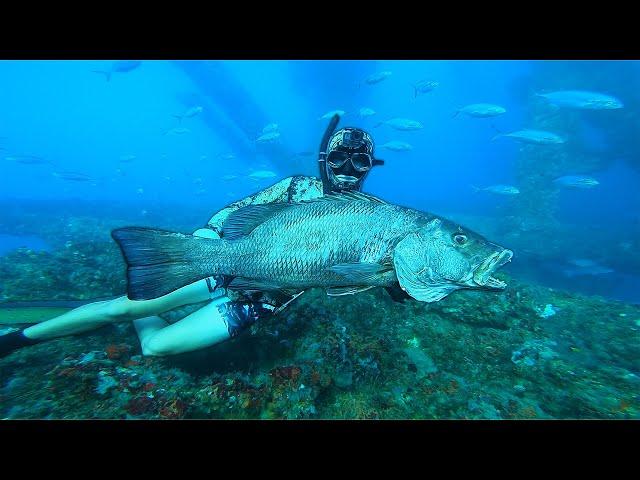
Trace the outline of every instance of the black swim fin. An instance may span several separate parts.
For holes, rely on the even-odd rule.
[[[0,359],[8,355],[12,352],[22,347],[36,344],[40,342],[39,340],[32,339],[24,335],[24,329],[22,329],[0,336]]]

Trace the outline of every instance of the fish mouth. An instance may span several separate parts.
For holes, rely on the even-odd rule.
[[[500,252],[496,252],[485,259],[475,270],[473,274],[473,280],[477,286],[493,289],[497,289],[501,290],[506,287],[506,283],[491,276],[496,270],[512,260],[513,254],[512,250],[505,249]]]

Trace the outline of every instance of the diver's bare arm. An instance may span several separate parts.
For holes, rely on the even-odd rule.
[[[219,233],[222,229],[223,224],[231,213],[245,206],[255,204],[264,204],[276,202],[284,202],[288,201],[288,191],[293,177],[288,177],[275,184],[259,192],[229,205],[214,215],[208,222],[207,227],[213,229]]]

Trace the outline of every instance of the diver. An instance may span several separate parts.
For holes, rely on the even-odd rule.
[[[259,320],[264,320],[281,311],[303,292],[278,293],[226,291],[224,278],[210,277],[186,286],[159,298],[134,302],[125,296],[110,300],[86,304],[52,319],[0,336],[0,358],[16,349],[58,337],[86,332],[108,324],[132,320],[140,341],[143,355],[166,356],[202,349],[237,336]],[[360,191],[366,177],[374,166],[383,165],[385,161],[374,158],[374,141],[368,133],[358,128],[346,127],[335,132],[340,117],[336,114],[331,120],[322,139],[318,158],[320,178],[301,176],[288,177],[266,189],[228,206],[214,215],[204,228],[198,229],[192,235],[210,238],[224,238],[224,221],[231,213],[247,205],[287,202],[293,203],[316,198],[329,194]],[[398,287],[386,289],[395,301],[402,301],[408,296]],[[184,314],[183,309],[196,308],[171,324],[176,315]]]

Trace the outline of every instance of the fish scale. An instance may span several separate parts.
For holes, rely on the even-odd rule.
[[[277,278],[285,287],[291,284],[344,283],[344,278],[327,268],[337,264],[352,263],[380,263],[390,260],[392,248],[399,231],[417,227],[410,221],[398,220],[401,207],[364,201],[346,202],[321,202],[305,205],[294,205],[274,215],[258,226],[246,238],[225,241],[229,249],[225,264],[210,264],[216,270],[231,272],[237,276],[267,280]],[[412,211],[410,218],[417,219],[419,212]],[[387,282],[390,276],[386,274],[380,281]],[[366,235],[362,234],[373,226],[374,230]],[[385,219],[379,223],[375,219]],[[396,228],[389,229],[390,224]]]

